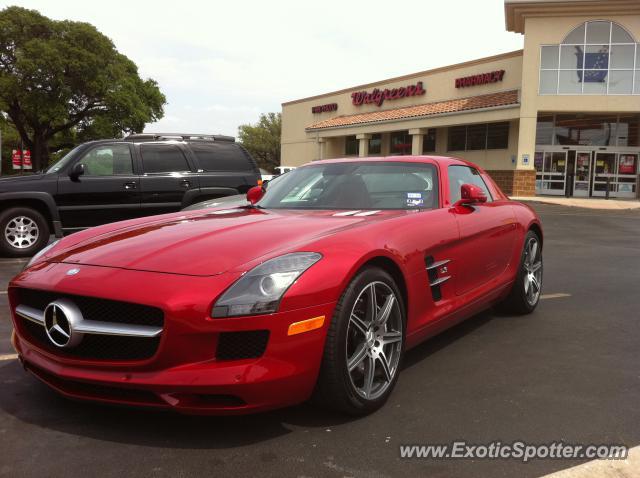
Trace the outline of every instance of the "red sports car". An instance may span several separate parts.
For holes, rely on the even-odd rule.
[[[404,351],[438,332],[495,304],[517,313],[531,313],[538,303],[542,284],[542,227],[531,208],[508,199],[485,172],[471,163],[450,157],[396,157],[319,161],[294,170],[266,189],[250,189],[246,206],[225,209],[189,211],[105,225],[68,236],[43,251],[10,283],[9,296],[15,328],[13,343],[26,369],[63,395],[77,399],[171,409],[187,413],[233,414],[251,412],[296,404],[313,397],[320,403],[351,414],[367,414],[386,402],[398,378]]]

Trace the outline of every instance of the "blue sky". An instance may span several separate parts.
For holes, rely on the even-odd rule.
[[[147,127],[146,131],[215,133],[236,135],[238,125],[256,121],[261,112],[280,111],[282,102],[395,76],[522,48],[522,36],[504,31],[503,0],[404,1],[347,1],[325,0],[321,2],[283,1],[125,1],[26,0],[11,3],[38,10],[51,18],[90,22],[111,39],[119,50],[138,64],[142,76],[156,79],[168,100],[164,119]]]

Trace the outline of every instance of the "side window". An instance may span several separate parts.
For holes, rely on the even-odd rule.
[[[123,144],[114,144],[112,145],[106,145],[97,147],[88,152],[80,161],[84,166],[84,176],[99,176],[128,175],[133,174],[132,158],[129,145]]]
[[[487,202],[493,201],[489,190],[479,172],[473,167],[453,165],[448,167],[449,182],[449,186],[452,204],[461,199],[461,186],[464,184],[472,184],[481,188],[485,193],[487,197]]]
[[[190,147],[196,157],[200,169],[207,171],[249,171],[254,169],[244,152],[238,146],[231,144],[195,144],[191,143]]]
[[[144,173],[151,173],[184,172],[191,170],[184,155],[178,146],[174,145],[142,144],[140,148]]]

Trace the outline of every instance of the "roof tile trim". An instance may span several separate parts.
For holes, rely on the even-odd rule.
[[[306,130],[314,130],[341,127],[353,125],[411,118],[466,111],[519,104],[518,89],[504,92],[488,94],[465,98],[442,101],[388,110],[384,110],[331,118],[314,123],[306,127]]]

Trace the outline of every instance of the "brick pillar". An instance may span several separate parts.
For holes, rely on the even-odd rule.
[[[519,169],[514,171],[514,177],[513,196],[535,196],[535,191],[536,171],[531,169]]]
[[[519,169],[515,170],[488,170],[487,172],[498,186],[506,195],[513,196],[535,196],[535,189],[536,171],[528,169]]]

